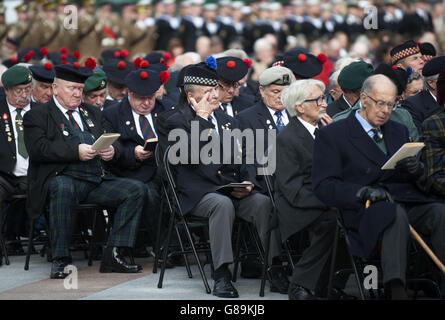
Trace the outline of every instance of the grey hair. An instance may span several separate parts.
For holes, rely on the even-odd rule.
[[[194,93],[193,92],[195,91],[196,87],[196,85],[195,84],[185,84],[184,87],[184,91],[186,95],[190,92]]]
[[[424,88],[425,90],[429,89],[429,86],[427,82],[428,80],[433,81],[437,81],[439,76],[439,74],[435,74],[437,75],[427,76],[429,77],[424,77]]]
[[[283,90],[281,96],[281,101],[292,118],[299,115],[296,109],[296,105],[302,105],[307,98],[310,96],[309,86],[318,86],[323,93],[325,90],[325,86],[323,82],[319,80],[311,79],[306,79],[304,80],[297,80],[288,87]]]
[[[422,75],[418,72],[412,72],[408,78],[407,83],[408,84],[416,80],[422,79]]]
[[[338,85],[338,77],[340,73],[340,71],[338,70],[334,72],[333,72],[329,78],[328,81],[328,88],[330,89],[336,85]]]

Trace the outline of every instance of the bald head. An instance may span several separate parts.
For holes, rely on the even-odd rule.
[[[373,75],[367,78],[364,82],[361,90],[362,94],[363,92],[371,94],[372,90],[378,90],[378,91],[386,89],[389,91],[393,90],[395,95],[396,95],[397,91],[397,87],[396,86],[392,80],[386,76],[382,74],[376,74],[378,75]]]

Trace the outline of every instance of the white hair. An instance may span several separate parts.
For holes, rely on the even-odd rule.
[[[261,50],[264,49],[268,50],[272,50],[273,48],[272,44],[266,39],[265,38],[261,38],[257,40],[256,40],[254,44],[254,50],[256,53]]]
[[[344,57],[336,61],[334,66],[334,70],[336,71],[340,71],[345,67],[353,62],[357,62],[361,60],[357,58],[348,57]]]
[[[297,80],[288,87],[283,90],[281,96],[281,101],[292,118],[299,115],[296,109],[296,105],[302,105],[307,98],[310,96],[309,86],[318,86],[323,93],[325,90],[325,86],[323,82],[319,80],[311,79],[306,79],[304,80]]]

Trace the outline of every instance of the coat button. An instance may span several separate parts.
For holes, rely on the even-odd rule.
[[[16,158],[16,156],[11,157],[15,160]]]
[[[222,171],[218,170],[218,174],[221,175],[221,172]]]

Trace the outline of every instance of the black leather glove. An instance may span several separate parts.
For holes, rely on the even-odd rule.
[[[358,202],[365,204],[367,200],[370,200],[373,204],[373,202],[384,201],[392,201],[392,199],[389,193],[385,190],[381,188],[377,188],[366,186],[364,187],[363,187],[357,192],[356,197]]]
[[[418,160],[416,156],[411,156],[413,157],[408,157],[397,162],[395,169],[398,171],[406,172],[415,177],[420,177],[424,172],[424,168],[423,163]]]

